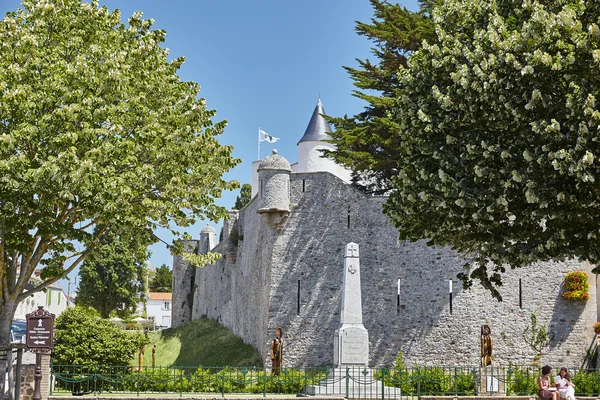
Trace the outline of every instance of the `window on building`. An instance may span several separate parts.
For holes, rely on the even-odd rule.
[[[164,302],[163,306],[163,310],[170,310],[170,302]]]
[[[50,306],[52,303],[52,292],[53,291],[49,290],[47,292],[47,306]]]

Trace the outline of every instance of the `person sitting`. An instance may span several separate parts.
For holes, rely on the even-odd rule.
[[[538,395],[540,399],[545,400],[551,399],[554,400],[560,400],[560,396],[556,387],[550,385],[550,377],[552,373],[552,368],[547,365],[542,367],[542,375],[538,379],[538,388],[539,390]]]
[[[559,393],[560,397],[569,400],[575,400],[575,396],[574,385],[568,372],[567,368],[564,367],[560,369],[559,375],[554,378],[554,382],[557,389]]]

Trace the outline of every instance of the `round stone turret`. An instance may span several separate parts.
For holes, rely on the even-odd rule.
[[[200,245],[199,252],[202,254],[208,253],[210,251],[216,246],[216,233],[215,229],[208,225],[200,231]]]
[[[214,228],[209,225],[208,225],[201,230],[201,234],[206,234],[211,233],[215,234],[216,232]]]
[[[288,216],[290,211],[289,207],[290,199],[290,175],[292,170],[289,162],[283,157],[277,154],[277,150],[273,150],[273,154],[265,158],[258,166],[259,188],[259,208],[257,212],[262,215],[266,223],[272,228],[278,228],[284,223]]]

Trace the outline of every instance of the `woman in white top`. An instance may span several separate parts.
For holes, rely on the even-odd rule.
[[[564,398],[568,400],[575,400],[574,392],[574,385],[571,380],[571,378],[566,368],[564,367],[560,369],[559,375],[554,378],[554,382],[556,387],[557,388],[561,398]]]

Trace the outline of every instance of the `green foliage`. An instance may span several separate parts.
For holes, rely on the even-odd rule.
[[[600,7],[596,0],[567,0],[558,2],[543,0],[473,0],[466,5],[462,0],[445,0],[434,8],[435,40],[421,45],[396,72],[397,82],[386,82],[390,95],[365,99],[369,102],[366,113],[376,110],[386,111],[356,132],[336,123],[342,136],[348,130],[349,141],[372,140],[376,145],[362,153],[341,139],[335,140],[340,152],[357,165],[365,158],[364,168],[379,154],[390,158],[391,167],[372,162],[374,171],[392,171],[393,188],[384,210],[399,230],[401,240],[428,240],[430,244],[448,246],[467,257],[466,271],[459,276],[468,288],[476,279],[496,297],[501,298],[497,288],[507,264],[514,268],[540,261],[575,257],[600,265],[600,245],[595,217],[599,209],[596,180],[600,173],[600,143],[597,139],[600,117],[596,97],[600,90],[600,82],[597,78],[600,61]],[[358,87],[376,88],[374,82],[355,81]],[[391,25],[394,18],[383,15],[383,20]],[[389,30],[392,39],[403,35]],[[398,54],[397,59],[402,61],[406,55]]]
[[[509,369],[506,378],[506,390],[508,395],[528,395],[537,394],[538,392],[537,380],[541,372],[539,368],[524,367],[520,367],[509,364]]]
[[[523,333],[523,338],[526,344],[528,344],[535,353],[534,361],[538,361],[541,356],[543,350],[548,344],[551,339],[549,335],[548,330],[543,326],[538,327],[536,314],[532,312],[531,317],[531,326],[526,326]]]
[[[590,296],[588,292],[589,288],[588,277],[586,271],[573,271],[566,274],[565,279],[565,291],[562,296],[564,300],[579,301],[584,301],[588,300]]]
[[[386,386],[392,386],[399,387],[404,394],[415,394],[419,393],[438,394],[473,395],[476,388],[475,377],[471,370],[459,368],[425,367],[408,368],[396,365],[397,366],[387,371],[385,377]],[[381,380],[381,372],[374,373],[374,379]]]
[[[96,391],[158,393],[162,392],[249,393],[278,393],[285,394],[302,393],[307,385],[315,385],[328,376],[329,371],[325,369],[298,369],[284,368],[279,376],[261,368],[207,367],[146,367],[140,371],[132,368],[86,367],[61,366],[54,364],[53,373],[56,379],[55,387],[64,390],[85,393]],[[373,379],[380,380],[383,372],[385,376],[385,387],[395,386],[401,389],[403,396],[432,395],[455,396],[473,396],[478,385],[484,383],[482,376],[486,371],[477,368],[472,370],[446,367],[417,367],[413,368],[376,369]],[[493,369],[500,380],[505,377],[507,396],[537,396],[537,380],[541,372],[538,367],[520,367],[510,364],[508,368]],[[573,376],[577,396],[591,396],[598,395],[599,372],[587,373],[580,371]]]
[[[172,292],[172,281],[173,271],[165,264],[163,264],[155,270],[153,275],[150,280],[149,287],[151,292]]]
[[[209,366],[221,366],[226,365],[234,367],[245,367],[262,366],[263,362],[261,356],[253,347],[243,343],[240,338],[236,336],[229,330],[212,319],[203,318],[203,319],[189,322],[178,327],[149,333],[150,347],[156,344],[155,365],[196,366],[200,365]],[[146,351],[144,357],[144,365],[151,365],[151,351]]]
[[[54,374],[57,378],[56,387],[63,390],[78,393],[103,392],[152,392],[163,393],[172,392],[221,393],[272,393],[293,394],[303,392],[307,384],[318,384],[319,380],[326,378],[326,372],[319,370],[306,370],[284,369],[279,376],[272,375],[270,371],[266,371],[262,369],[248,368],[239,369],[227,367],[221,369],[213,368],[145,368],[139,372],[130,368],[126,369],[104,368],[77,368],[62,366],[54,366]]]
[[[129,364],[135,355],[146,342],[145,336],[140,331],[126,331],[117,327],[107,320],[100,318],[95,311],[82,307],[73,307],[64,311],[55,321],[55,342],[52,357],[55,364],[86,366],[103,365],[117,366]]]
[[[105,225],[121,237],[129,236],[138,244],[158,241],[153,232],[158,228],[186,227],[205,217],[216,222],[226,215],[225,208],[213,203],[223,190],[237,189],[238,183],[223,180],[223,174],[240,162],[231,156],[232,147],[219,145],[216,136],[223,132],[226,122],[212,122],[215,112],[207,109],[205,100],[199,97],[199,84],[181,81],[177,73],[184,61],[182,57],[169,60],[165,41],[166,31],[152,29],[153,20],[144,20],[138,11],[123,25],[120,13],[98,6],[98,1],[62,0],[25,0],[18,11],[8,13],[0,23],[0,196],[0,215],[6,234],[0,250],[0,345],[6,343],[15,306],[31,293],[24,292],[25,285],[36,268],[42,267],[43,283],[33,290],[40,291],[80,265],[99,240],[92,232],[95,225]],[[198,265],[214,262],[216,254],[185,256]],[[182,252],[181,245],[171,245],[172,252]],[[17,266],[21,259],[20,276],[17,280]],[[74,243],[86,243],[82,248]]]
[[[423,367],[407,368],[403,361],[403,352],[399,351],[395,360],[394,368],[385,371],[385,385],[399,387],[404,394],[415,393],[447,394],[452,393],[456,395],[474,395],[476,390],[475,377],[471,370],[459,368]],[[381,380],[381,372],[377,371],[374,375],[374,379]]]
[[[576,395],[581,396],[597,396],[600,391],[600,377],[597,370],[595,373],[586,373],[583,371],[579,371],[572,376],[572,380],[575,386]]]
[[[395,114],[394,95],[399,86],[398,72],[402,66],[406,66],[408,56],[419,49],[423,41],[436,42],[436,37],[430,11],[440,0],[420,0],[420,12],[412,12],[400,5],[380,0],[370,0],[374,10],[374,17],[370,23],[358,22],[355,29],[358,34],[367,38],[375,44],[371,51],[376,58],[375,64],[370,60],[358,60],[359,68],[344,67],[356,86],[355,96],[366,101],[368,105],[363,112],[355,116],[329,119],[337,128],[330,134],[338,150],[327,153],[339,163],[348,166],[353,172],[353,183],[367,193],[384,194],[391,188],[392,179],[397,173],[396,163],[399,156],[399,146],[397,134],[399,127],[395,121],[388,116]]]
[[[251,198],[252,187],[251,184],[247,183],[243,184],[240,190],[240,194],[236,197],[236,200],[233,208],[237,210],[241,210],[243,208],[250,202]]]
[[[125,318],[135,313],[137,305],[140,301],[145,301],[145,283],[146,269],[145,264],[148,257],[148,251],[139,250],[134,252],[132,246],[109,230],[105,230],[100,237],[100,245],[92,251],[83,263],[79,271],[80,282],[75,304],[96,309],[102,318],[108,318],[113,312],[120,317]],[[141,258],[135,254],[141,254]]]
[[[397,354],[396,359],[395,357],[394,365],[396,369],[401,369],[406,367],[403,360],[403,353],[401,349]]]

